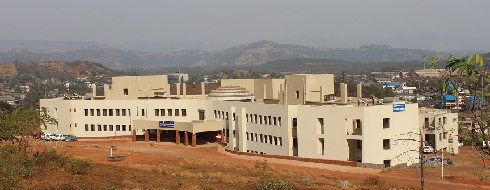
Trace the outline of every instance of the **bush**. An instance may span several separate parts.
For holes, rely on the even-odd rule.
[[[292,190],[292,186],[290,185],[288,180],[283,180],[285,181],[270,179],[265,179],[265,177],[263,177],[258,183],[252,182],[252,186],[253,185],[255,190]]]
[[[93,167],[93,164],[91,160],[89,159],[85,159],[87,160],[72,160],[71,163],[71,171],[75,174],[83,175],[88,173]]]

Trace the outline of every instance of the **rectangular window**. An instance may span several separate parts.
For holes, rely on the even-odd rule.
[[[274,124],[273,125],[277,126],[277,118],[275,117],[273,117]]]
[[[430,123],[429,118],[426,117],[424,121],[424,124],[425,128],[429,128]]]
[[[187,116],[186,109],[181,109],[182,115],[183,116]]]
[[[390,149],[390,139],[383,139],[383,149],[387,150]]]
[[[129,125],[128,128],[129,131],[131,131],[131,125]]]
[[[442,118],[438,118],[438,123],[439,125],[444,123],[442,123]]]
[[[167,116],[172,116],[172,109],[167,109]]]
[[[122,109],[121,112],[122,110],[122,116],[126,116],[126,109]]]
[[[120,131],[121,130],[120,125],[116,125],[116,131]]]
[[[88,116],[88,109],[84,109],[85,116]]]
[[[91,131],[95,131],[95,125],[93,124],[91,124]]]
[[[264,143],[268,143],[268,135],[264,135]]]
[[[132,110],[128,109],[128,116],[131,116],[131,111]]]
[[[101,110],[100,109],[96,109],[97,116],[101,116]]]
[[[250,136],[251,141],[254,141],[254,133],[250,133],[251,137]]]
[[[122,125],[122,131],[126,131],[126,125]]]
[[[260,142],[264,143],[262,142],[264,142],[263,135],[264,134],[260,134]]]
[[[258,135],[259,134],[255,133],[255,141],[258,142]]]
[[[103,125],[104,131],[107,131],[108,130],[107,125]]]
[[[166,114],[165,110],[166,109],[160,109],[160,114],[161,116],[165,116],[166,115],[165,112]]]
[[[318,149],[317,153],[320,155],[324,155],[324,139],[322,138],[318,138]]]
[[[322,118],[317,118],[317,134],[324,134],[324,119]]]
[[[94,109],[90,109],[90,115],[93,116],[95,115],[95,113]]]
[[[272,125],[272,117],[270,116],[268,116],[268,124],[271,125]]]
[[[77,127],[77,123],[75,123],[75,129]]]
[[[300,97],[300,92],[299,91],[295,91],[295,96],[298,100]]]
[[[120,109],[115,109],[116,113],[116,116],[120,116]]]
[[[126,88],[124,89],[123,90],[123,95],[127,96],[128,94],[128,89]]]
[[[85,131],[89,131],[89,127],[88,124],[85,124]]]
[[[274,136],[274,145],[278,145],[278,140],[276,136]]]
[[[250,133],[246,132],[246,136],[247,140],[251,139],[249,138],[249,134]]]
[[[159,109],[155,109],[154,112],[155,110],[154,116],[159,116],[159,111],[160,113]]]
[[[113,116],[113,109],[109,109],[109,116]]]
[[[293,147],[298,147],[298,139],[297,138],[293,138]]]
[[[249,118],[247,113],[246,116],[246,122],[249,122]]]
[[[143,109],[141,110],[142,116],[145,116],[145,109]]]
[[[281,117],[278,117],[278,126],[282,126],[281,121]]]
[[[362,141],[360,140],[356,140],[356,148],[357,150],[361,150],[362,148]]]
[[[108,114],[107,109],[103,109],[103,116],[107,116]]]
[[[233,115],[233,121],[235,121],[236,115],[235,113],[231,114]]]
[[[444,132],[443,135],[443,139],[447,139],[447,132]]]
[[[180,114],[179,109],[175,109],[175,116],[180,116]]]
[[[76,112],[76,108],[74,108],[74,112]]]
[[[102,126],[101,125],[97,125],[98,131],[102,131]]]
[[[297,118],[292,118],[292,126],[293,128],[297,128]]]
[[[355,122],[356,122],[355,125],[356,123],[355,129],[361,129],[362,128],[362,124],[360,119],[356,119]]]
[[[259,117],[259,124],[263,124],[263,120],[262,115],[257,116]]]
[[[217,110],[214,110],[214,118],[218,118],[217,114]]]
[[[272,144],[273,144],[273,136],[271,135],[269,135],[269,143]]]
[[[109,125],[109,131],[114,131],[113,125]]]
[[[254,123],[259,123],[257,122],[258,118],[257,114],[254,114]]]
[[[383,129],[390,128],[390,118],[383,118]]]
[[[443,117],[443,124],[447,124],[447,117]]]

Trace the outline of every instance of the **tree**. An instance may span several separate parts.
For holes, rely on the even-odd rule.
[[[13,107],[8,103],[4,101],[0,101],[0,110],[5,110],[8,112],[6,113],[11,113],[13,111]]]
[[[448,74],[442,84],[442,90],[441,94],[453,93],[457,99],[461,91],[467,91],[467,94],[463,98],[467,111],[465,112],[473,118],[474,126],[471,127],[471,131],[466,130],[460,125],[459,127],[461,131],[465,131],[467,135],[463,137],[470,145],[474,146],[479,150],[483,163],[483,167],[481,172],[473,172],[482,179],[487,179],[490,175],[488,172],[484,173],[486,167],[484,155],[490,155],[490,149],[483,149],[482,142],[486,143],[489,139],[488,132],[490,121],[489,111],[487,107],[490,99],[490,77],[489,73],[490,67],[490,59],[486,58],[479,54],[474,54],[470,56],[465,60],[464,58],[455,58],[450,53],[448,58],[444,59],[435,56],[427,58],[429,61],[429,65],[434,66],[437,64],[443,63]]]

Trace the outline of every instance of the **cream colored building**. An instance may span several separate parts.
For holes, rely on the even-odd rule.
[[[80,137],[103,137],[122,136],[144,137],[144,141],[170,141],[194,146],[211,141],[226,142],[229,149],[243,152],[358,162],[367,167],[393,166],[400,164],[413,164],[418,162],[419,131],[423,126],[419,118],[426,118],[420,114],[433,113],[429,111],[419,111],[417,104],[401,102],[390,102],[374,99],[365,99],[361,97],[347,97],[347,84],[341,84],[341,97],[334,97],[334,82],[332,74],[313,74],[311,75],[289,75],[282,79],[251,79],[223,80],[220,88],[207,95],[203,93],[199,95],[187,95],[186,91],[171,95],[166,75],[148,76],[113,77],[113,85],[104,85],[104,95],[85,100],[41,99],[41,109],[60,121],[57,126],[50,125],[44,131],[48,133],[74,134]],[[446,133],[453,138],[451,147],[456,144],[455,153],[457,153],[457,130]],[[448,121],[455,116],[448,114]],[[361,94],[360,84],[357,93]],[[430,130],[426,129],[428,135]]]

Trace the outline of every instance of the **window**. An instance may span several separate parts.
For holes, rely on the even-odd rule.
[[[293,138],[293,147],[298,147],[298,139],[297,138]]]
[[[254,114],[254,123],[258,123],[257,122],[258,117],[257,114]]]
[[[444,132],[443,135],[443,139],[447,139],[447,132]]]
[[[101,125],[97,125],[98,129],[98,131],[102,131],[102,126]]]
[[[107,116],[108,112],[107,113],[107,109],[103,109],[103,116]]]
[[[442,124],[442,118],[438,118],[438,124]]]
[[[300,92],[299,91],[295,91],[295,96],[298,100],[300,96]]]
[[[429,128],[430,123],[428,122],[430,122],[429,118],[426,117],[424,121],[424,124],[425,128]]]
[[[362,128],[362,124],[360,119],[356,119],[355,122],[355,129],[361,129]]]
[[[274,145],[278,145],[278,139],[275,135],[274,138]]]
[[[77,127],[77,123],[75,123],[75,129]]]
[[[126,125],[122,125],[122,131],[126,131]]]
[[[277,145],[282,146],[282,137],[278,137],[278,142],[279,144]]]
[[[92,116],[96,115],[94,113],[94,109],[90,109],[90,115]]]
[[[96,109],[97,116],[101,116],[101,110],[100,109]]]
[[[264,143],[268,143],[268,135],[264,135]]]
[[[439,133],[439,139],[441,142],[442,138],[442,133]]]
[[[131,125],[129,125],[128,128],[129,131],[131,131]]]
[[[114,131],[113,125],[109,125],[109,131]]]
[[[93,124],[91,124],[91,131],[95,131],[95,125]]]
[[[113,109],[109,109],[109,116],[113,116]]]
[[[167,109],[167,114],[168,112],[167,116],[172,116],[172,109]]]
[[[263,119],[262,115],[259,115],[259,123],[262,124],[263,124]]]
[[[127,97],[128,93],[128,89],[126,88],[124,89],[123,90],[123,95],[126,95]]]
[[[186,109],[181,109],[182,116],[187,116]]]
[[[120,125],[116,125],[116,131],[120,131],[121,129]]]
[[[281,121],[281,117],[278,117],[278,126],[282,126]]]
[[[249,138],[249,134],[250,133],[246,132],[247,140],[251,139]]]
[[[356,140],[356,149],[361,150],[362,148],[362,141],[360,140]]]
[[[122,110],[122,116],[126,116],[126,109],[122,109],[121,112]]]
[[[272,117],[270,116],[268,116],[268,124],[271,125],[272,125]]]
[[[74,112],[76,112],[76,108],[74,108]]]
[[[317,123],[317,133],[320,134],[324,134],[324,119],[322,118],[317,118],[318,122]]]
[[[383,149],[387,150],[390,149],[390,139],[383,139]]]
[[[264,142],[263,135],[264,134],[260,134],[260,142],[264,143],[262,142]]]
[[[246,122],[249,122],[249,117],[247,113],[246,116]]]
[[[115,109],[116,111],[116,116],[120,116],[120,109]]]
[[[443,124],[447,124],[447,117],[443,117]]]
[[[383,118],[383,129],[390,128],[390,118]]]
[[[155,109],[155,113],[154,114],[155,116],[159,116],[160,110],[159,109]]]
[[[318,155],[324,155],[324,139],[322,138],[318,138],[318,152],[317,150]]]
[[[292,126],[293,128],[297,128],[297,118],[292,118]]]
[[[258,141],[258,135],[259,134],[255,133],[255,138],[254,138],[257,143]]]
[[[107,131],[107,125],[103,125],[104,132],[105,131]]]
[[[88,109],[84,109],[85,115],[86,116],[88,116]]]
[[[277,118],[275,117],[273,117],[273,121],[274,121],[273,125],[277,126]]]
[[[131,116],[131,111],[132,110],[128,109],[128,116]]]
[[[232,114],[233,118],[233,121],[237,120],[234,118],[236,118],[236,114],[234,113]]]
[[[89,131],[89,129],[88,124],[85,124],[85,131]]]
[[[145,116],[145,109],[141,109],[142,116]]]
[[[271,135],[269,135],[269,143],[272,144],[273,144],[273,136]]]
[[[179,109],[175,109],[175,116],[180,116]]]
[[[251,138],[251,141],[254,141],[254,134],[253,133],[249,133],[251,134],[250,140]]]

